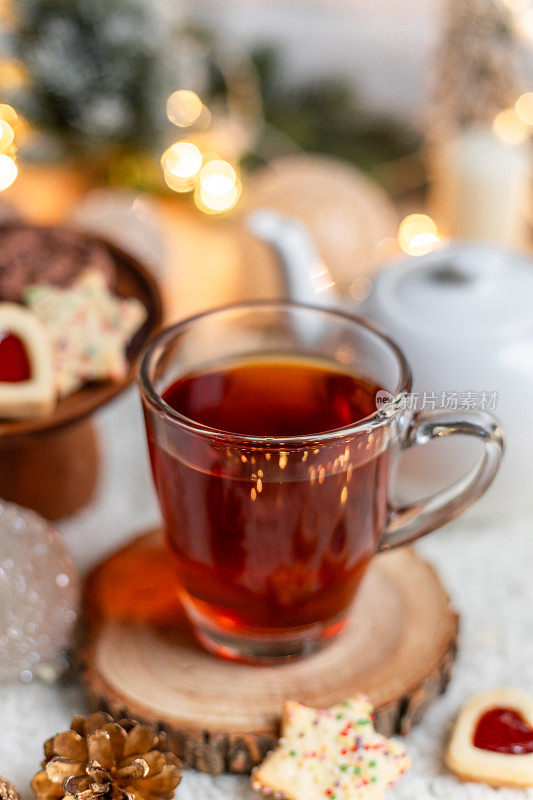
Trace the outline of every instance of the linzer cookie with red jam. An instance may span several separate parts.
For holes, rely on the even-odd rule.
[[[37,284],[45,284],[62,287],[69,287],[87,270],[98,270],[108,285],[112,284],[115,274],[115,264],[111,255],[103,245],[93,239],[75,231],[59,228],[38,227],[24,224],[12,227],[8,226],[0,230],[0,301],[22,302],[25,290],[30,286]]]
[[[266,796],[291,800],[381,800],[387,787],[392,785],[410,766],[409,757],[400,741],[388,739],[376,732],[373,725],[372,707],[366,697],[360,695],[325,710],[318,710],[293,701],[286,702],[281,737],[277,748],[257,767],[252,776],[252,786]]]
[[[23,297],[45,328],[51,341],[56,391],[62,396],[72,393],[88,381],[121,380],[126,377],[128,368],[127,345],[146,318],[147,310],[136,298],[120,299],[109,290],[100,271],[88,270],[71,288],[63,289],[46,285],[37,285],[27,289]]]
[[[44,326],[32,312],[18,305],[9,303],[0,303],[0,418],[28,418],[48,415],[54,408],[56,397],[52,360],[52,351],[50,339]]]
[[[448,767],[464,780],[481,782],[494,786],[526,787],[533,786],[533,698],[521,691],[509,688],[500,688],[479,693],[469,699],[460,711],[454,726],[445,759]]]

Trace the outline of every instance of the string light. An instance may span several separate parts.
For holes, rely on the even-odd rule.
[[[440,242],[436,225],[433,219],[427,215],[415,213],[411,214],[404,218],[400,224],[398,232],[398,243],[402,250],[409,255],[418,256],[424,255],[434,249]]]
[[[241,193],[241,188],[240,184],[236,184],[223,194],[211,194],[203,190],[200,185],[195,192],[195,202],[198,208],[206,213],[211,213],[213,214],[228,211],[236,205]]]
[[[0,119],[0,152],[4,152],[13,142],[14,138],[14,133],[13,129],[9,123],[4,120]]]
[[[26,83],[27,79],[26,72],[23,67],[19,62],[12,60],[3,60],[0,64],[0,83],[4,89],[17,89]]]
[[[214,159],[203,166],[200,172],[200,179],[194,195],[195,202],[198,208],[208,214],[219,214],[224,211],[228,211],[236,205],[241,193],[241,185],[234,168],[226,161],[219,159]]]
[[[212,160],[205,164],[200,173],[200,184],[203,191],[214,196],[222,196],[228,193],[235,186],[237,179],[236,171],[228,162],[221,160]]]
[[[533,92],[526,92],[517,99],[515,105],[515,110],[520,119],[526,124],[533,127]]]
[[[18,174],[18,169],[14,158],[16,154],[17,149],[15,145],[15,136],[18,136],[19,131],[24,130],[24,122],[18,115],[13,107],[4,103],[0,103],[0,191],[4,191],[10,187],[16,179]]]
[[[181,193],[193,192],[194,201],[198,209],[207,214],[218,214],[229,210],[235,206],[243,190],[235,166],[215,154],[222,152],[228,155],[231,151],[222,135],[222,130],[205,130],[211,124],[211,113],[196,92],[186,89],[179,89],[168,97],[166,108],[168,119],[180,128],[194,127],[194,132],[188,136],[195,141],[178,141],[166,150],[161,159],[165,183],[171,190]]]
[[[517,34],[525,40],[533,41],[533,9],[531,0],[502,0],[514,17],[514,27]]]
[[[225,161],[216,159],[206,163],[200,172],[198,185],[195,194],[195,202],[198,208],[206,213],[219,213],[227,211],[235,206],[240,196],[242,188],[236,172],[232,165]]]
[[[197,146],[190,142],[183,141],[174,144],[166,150],[161,159],[165,181],[172,190],[179,192],[187,192],[192,190],[195,185],[195,179],[199,172],[203,162],[203,157],[201,152]]]
[[[525,39],[533,40],[533,9],[530,7],[523,10],[515,12],[518,29]]]
[[[0,191],[6,190],[16,179],[18,171],[15,161],[9,156],[4,154],[0,154]]]
[[[192,125],[200,119],[204,106],[201,99],[194,91],[186,90],[179,90],[172,93],[167,100],[167,115],[170,121],[179,127],[187,127]]]
[[[527,10],[529,4],[529,0],[503,0],[504,4],[508,7],[510,11],[516,14],[522,13]]]
[[[17,113],[13,107],[9,105],[4,103],[0,103],[0,120],[3,120],[7,122],[12,126],[16,124],[18,120],[18,116]]]
[[[503,110],[496,115],[493,122],[493,130],[496,136],[503,142],[510,145],[517,145],[526,141],[530,135],[530,131],[528,126],[519,115],[515,108],[509,108]]]
[[[203,158],[201,153],[197,146],[190,142],[177,142],[166,151],[163,157],[165,169],[174,175],[179,178],[191,178],[197,174],[202,166]]]

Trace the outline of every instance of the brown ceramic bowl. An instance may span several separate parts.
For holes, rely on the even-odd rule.
[[[96,241],[108,250],[115,263],[116,271],[111,287],[118,296],[138,298],[147,309],[147,319],[128,347],[129,370],[125,380],[89,383],[74,393],[60,400],[51,416],[26,420],[0,421],[0,497],[31,507],[50,518],[64,517],[85,504],[92,495],[96,479],[97,450],[93,431],[86,426],[89,416],[123,391],[135,379],[137,358],[144,345],[162,323],[162,306],[161,297],[156,281],[148,269],[127,253],[109,242],[86,234],[79,234]],[[14,222],[1,228],[35,227],[24,223]]]

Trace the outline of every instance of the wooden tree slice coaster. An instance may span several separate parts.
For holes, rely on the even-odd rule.
[[[131,568],[136,556],[143,556],[145,567],[144,588],[151,586],[149,560],[158,556],[153,536],[139,540],[110,558],[89,578],[88,591],[93,618],[84,660],[84,678],[91,704],[110,712],[116,719],[127,715],[166,730],[171,748],[189,766],[214,774],[224,771],[247,773],[275,745],[284,701],[289,698],[324,708],[360,691],[368,694],[376,709],[376,727],[385,734],[408,732],[448,684],[456,647],[458,618],[433,568],[410,549],[401,549],[377,556],[370,566],[344,632],[325,649],[309,658],[272,666],[248,666],[218,659],[199,648],[185,625],[164,628],[108,612],[114,607],[105,596],[103,602],[104,616],[94,621],[99,597],[109,577],[124,578],[126,563]]]

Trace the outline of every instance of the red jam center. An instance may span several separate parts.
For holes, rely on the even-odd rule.
[[[507,708],[493,708],[486,712],[479,720],[474,735],[473,742],[474,746],[486,750],[509,754],[524,754],[533,752],[533,729],[517,711]]]
[[[9,382],[11,383],[29,380],[31,374],[29,358],[23,343],[16,335],[0,330],[0,382]]]

